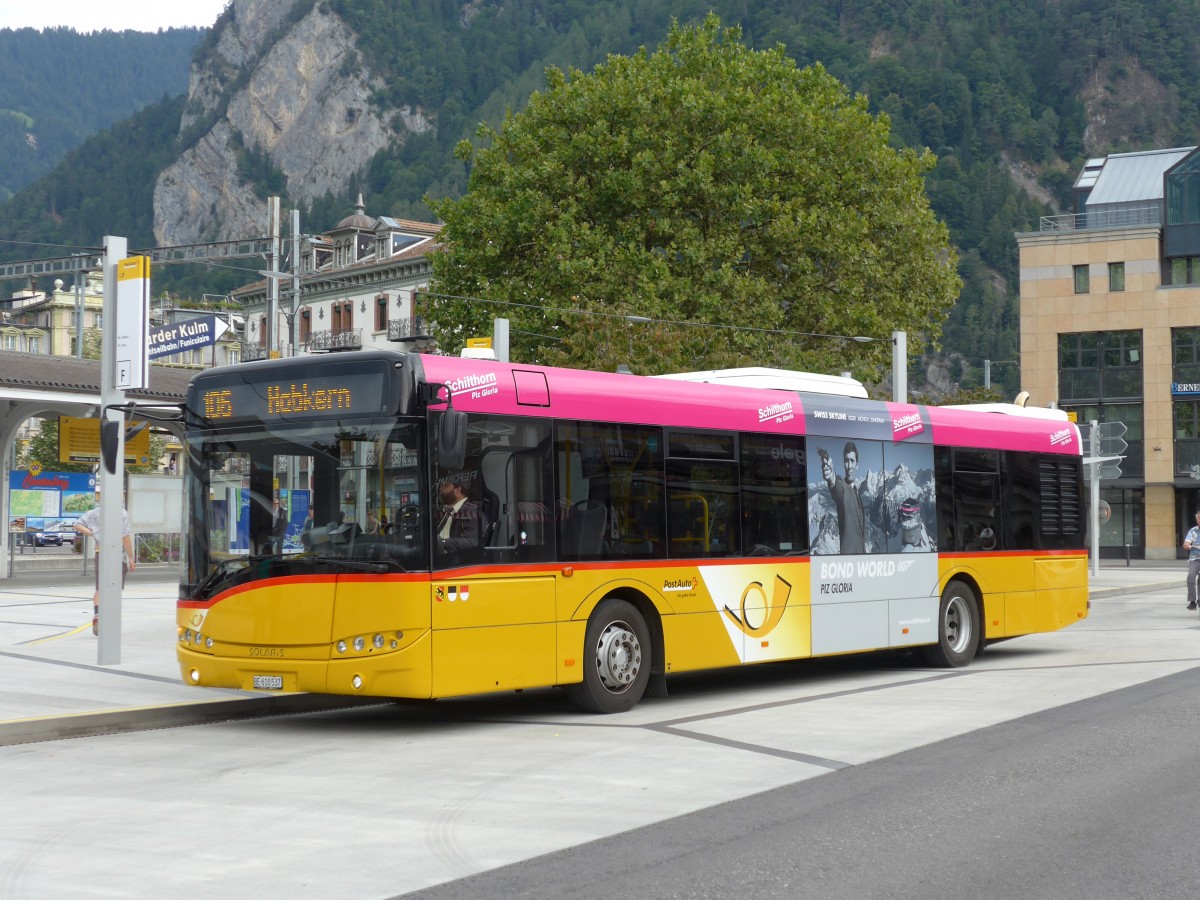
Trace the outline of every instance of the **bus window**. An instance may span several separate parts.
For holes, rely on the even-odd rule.
[[[744,555],[786,554],[806,552],[808,548],[807,515],[807,486],[805,480],[805,456],[803,439],[797,437],[742,434],[740,438],[740,462],[742,545]]]
[[[1038,473],[1035,459],[1026,453],[1004,453],[1003,483],[1005,516],[1002,543],[1008,549],[1026,550],[1035,548],[1035,512],[1040,504],[1038,493]]]
[[[666,468],[668,495],[668,518],[669,557],[679,558],[736,555],[739,551],[740,539],[738,501],[738,472],[736,462],[736,436],[732,434],[691,431],[668,433],[669,453]]]
[[[559,536],[558,559],[613,558],[652,558],[664,554],[663,431],[653,427],[581,422],[559,422],[555,427],[556,502]],[[597,542],[597,530],[604,532]]]
[[[491,416],[474,414],[468,417],[465,465],[452,471],[439,466],[434,479],[439,511],[435,517],[435,554],[439,565],[460,565],[490,562],[544,561],[553,558],[552,484],[549,457],[550,424],[543,420]]]

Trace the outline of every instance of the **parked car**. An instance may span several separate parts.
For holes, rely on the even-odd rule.
[[[33,543],[37,546],[62,546],[63,540],[62,535],[56,531],[54,532],[35,532],[33,535]]]

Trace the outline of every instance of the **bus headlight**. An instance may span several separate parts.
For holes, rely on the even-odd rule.
[[[374,647],[378,649],[383,649],[385,641],[382,634],[377,634],[374,636],[373,643]]]
[[[360,652],[364,650],[365,646],[365,640],[362,636],[358,636],[354,638],[353,645],[356,652]]]
[[[200,684],[200,674],[198,670],[193,668],[189,673],[189,678],[193,684]]]
[[[336,645],[337,652],[344,654],[347,649],[347,643],[343,640],[339,640]]]
[[[352,677],[352,685],[355,690],[359,690],[362,688],[363,680],[360,675],[357,674]]]

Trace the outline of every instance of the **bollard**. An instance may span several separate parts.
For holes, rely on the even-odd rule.
[[[1130,558],[1130,545],[1131,544],[1127,543],[1123,546],[1125,547],[1125,552],[1126,566],[1130,567],[1131,563]]]

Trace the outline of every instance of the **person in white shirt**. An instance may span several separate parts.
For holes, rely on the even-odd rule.
[[[94,635],[98,633],[99,570],[100,572],[100,492],[96,491],[96,505],[77,520],[73,527],[77,533],[92,538],[95,546],[96,589],[93,596],[93,617],[92,626]],[[132,544],[132,536],[128,512],[122,507],[122,531],[123,559],[121,584],[123,589],[128,571],[137,569]]]

